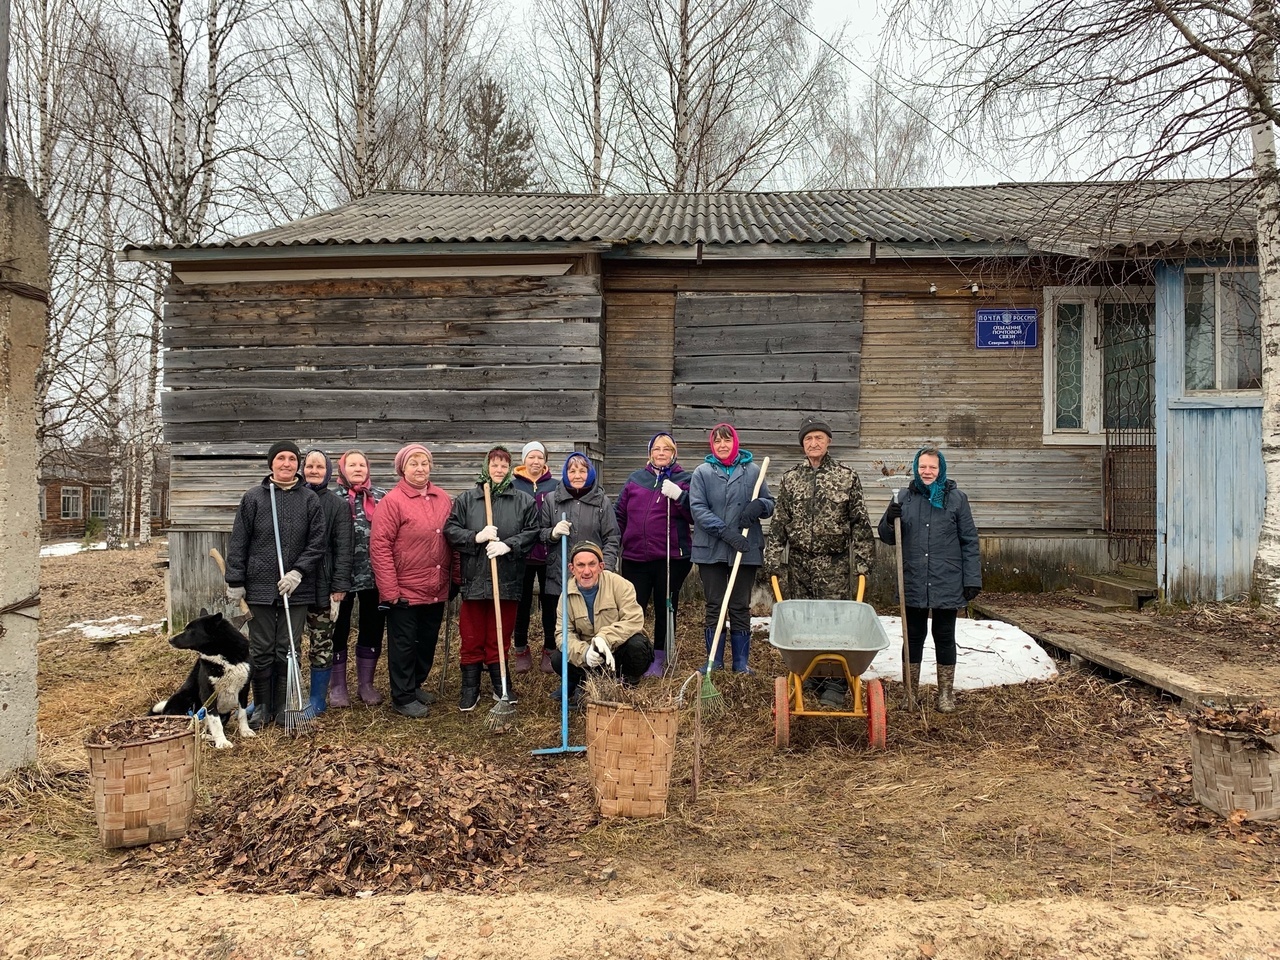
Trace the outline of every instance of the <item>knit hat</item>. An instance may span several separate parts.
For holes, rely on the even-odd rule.
[[[521,461],[526,460],[530,452],[535,451],[539,451],[545,455],[546,451],[545,446],[540,442],[535,440],[527,443],[522,447],[521,454]]]
[[[602,548],[597,544],[588,540],[583,540],[575,544],[570,551],[570,560],[572,561],[580,552],[588,552],[594,554],[602,563],[604,560]]]
[[[803,444],[804,439],[808,434],[816,431],[820,431],[826,434],[829,439],[833,436],[830,426],[826,421],[817,417],[810,416],[805,418],[799,429],[798,436],[799,442]]]
[[[404,477],[405,466],[410,456],[416,453],[426,454],[430,466],[434,465],[432,453],[421,443],[409,443],[402,447],[395,456],[394,467],[397,475]]]
[[[273,464],[275,459],[281,452],[292,452],[297,459],[301,462],[301,451],[297,444],[290,440],[282,440],[272,445],[269,450],[267,457],[269,469]]]

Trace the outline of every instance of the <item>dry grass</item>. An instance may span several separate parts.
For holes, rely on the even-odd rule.
[[[705,723],[702,782],[697,804],[689,803],[693,711],[682,711],[669,816],[657,821],[603,821],[521,883],[546,892],[589,881],[606,864],[619,867],[618,891],[662,890],[677,881],[733,892],[834,888],[851,895],[986,896],[995,900],[1077,893],[1122,899],[1172,900],[1219,891],[1269,891],[1280,873],[1280,831],[1260,824],[1235,835],[1219,817],[1190,815],[1186,719],[1174,703],[1067,667],[1057,682],[961,694],[956,715],[894,710],[899,688],[889,684],[888,750],[870,753],[862,721],[804,717],[792,720],[792,749],[780,754],[773,748],[772,683],[781,662],[765,642],[756,659],[757,676],[715,673],[727,712]],[[190,662],[155,634],[104,650],[62,634],[41,647],[41,765],[0,790],[0,835],[12,856],[31,854],[83,868],[122,861],[97,849],[81,744],[89,729],[141,711],[179,683]],[[557,768],[588,777],[581,755],[530,757],[531,749],[560,745],[559,701],[549,697],[557,678],[535,672],[514,680],[520,701],[513,731],[498,737],[485,731],[486,698],[474,713],[457,712],[458,670],[452,663],[444,698],[425,722],[401,719],[386,706],[331,710],[318,720],[313,738],[292,739],[274,731],[225,751],[203,750],[202,791],[208,805],[236,803],[233,792],[251,771],[274,770],[310,756],[319,745],[376,746],[395,756],[429,750],[483,758],[511,770]],[[702,644],[702,629],[690,610],[678,628],[685,662],[694,664]],[[582,715],[572,715],[571,742],[582,743]],[[648,686],[667,697],[671,686]]]

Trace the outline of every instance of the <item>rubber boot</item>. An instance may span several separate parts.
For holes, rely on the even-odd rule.
[[[459,709],[463,712],[469,712],[475,708],[479,700],[482,664],[462,664],[461,669],[461,693],[459,703]]]
[[[956,709],[956,703],[954,693],[954,687],[955,665],[937,665],[937,698],[936,702],[937,710],[942,713],[953,713]]]
[[[504,699],[502,695],[503,688],[500,665],[496,663],[487,665],[493,691],[493,700],[498,701]],[[514,704],[518,702],[511,676],[509,672],[507,682],[507,695],[505,699],[510,703]]]
[[[533,666],[531,653],[527,645],[525,647],[514,647],[514,655],[508,658],[508,664],[510,672],[517,674],[522,674],[530,672]]]
[[[329,706],[336,708],[346,708],[350,706],[349,696],[347,686],[347,654],[345,650],[335,654],[329,690]]]
[[[909,695],[904,684],[902,705],[904,709],[914,710],[921,701],[919,686],[921,667],[921,663],[910,663],[908,669],[910,681],[910,691]]]
[[[379,704],[384,700],[373,684],[378,654],[371,648],[357,647],[357,666],[358,694],[362,702],[371,707]]]
[[[664,675],[666,667],[666,650],[655,650],[653,662],[643,675],[646,678],[659,678]]]
[[[324,713],[327,708],[327,694],[332,672],[332,668],[320,669],[312,667],[310,674],[310,689],[307,710],[310,718],[316,717]]]
[[[720,642],[720,646],[716,654],[713,665],[713,669],[724,669],[724,649],[729,638],[722,633]],[[705,633],[705,639],[706,649],[709,656],[711,651],[716,631],[712,628],[706,628]],[[706,673],[706,665],[704,664],[700,671]]]
[[[737,673],[754,674],[754,672],[749,666],[750,638],[750,631],[730,632],[729,640],[732,650],[732,670]]]
[[[273,675],[271,702],[271,722],[283,725],[283,718],[287,697],[287,669],[277,669]]]
[[[541,657],[540,669],[543,674],[559,674],[560,658],[558,649],[544,647]]]
[[[271,719],[271,702],[273,679],[271,672],[255,672],[252,678],[253,710],[249,720],[249,727],[256,732],[260,732],[268,725]]]

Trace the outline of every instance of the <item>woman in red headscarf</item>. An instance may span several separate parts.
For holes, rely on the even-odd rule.
[[[356,651],[359,698],[367,705],[376,705],[383,700],[373,684],[374,672],[383,647],[384,613],[379,608],[379,600],[369,551],[371,528],[377,505],[386,494],[387,490],[373,484],[368,457],[360,450],[349,450],[340,457],[337,465],[340,493],[347,501],[353,525],[351,588],[342,601],[334,625],[333,641],[334,655],[329,701],[331,707],[348,707],[347,670],[349,637],[353,608],[359,599],[359,622]]]

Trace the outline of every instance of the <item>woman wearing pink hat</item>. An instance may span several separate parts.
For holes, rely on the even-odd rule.
[[[411,442],[396,453],[395,468],[401,480],[378,504],[371,531],[370,553],[379,596],[387,611],[388,670],[394,711],[410,718],[425,718],[435,697],[423,687],[432,667],[439,633],[456,570],[455,555],[444,535],[444,527],[452,507],[452,497],[429,481],[434,458],[425,446]]]

